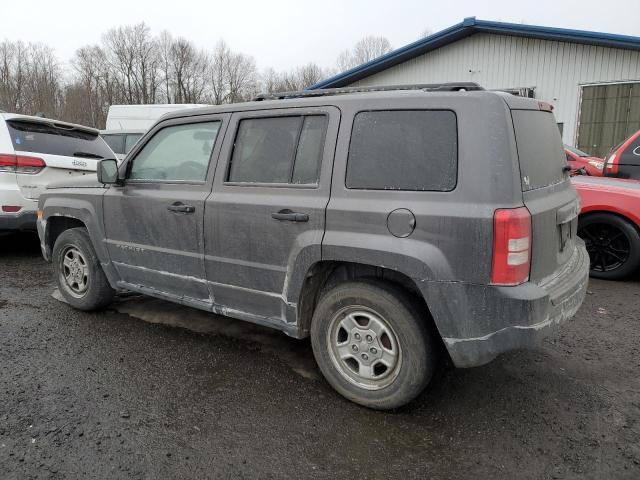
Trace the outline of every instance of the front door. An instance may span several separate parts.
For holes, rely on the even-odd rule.
[[[294,275],[304,275],[307,269],[321,258],[321,244],[324,232],[326,206],[329,201],[331,170],[340,115],[335,107],[315,107],[238,113],[233,115],[215,178],[213,191],[206,204],[204,225],[207,241],[205,245],[205,266],[214,302],[229,309],[278,321],[293,317],[297,300],[286,290]]]
[[[227,115],[199,117],[196,124],[193,118],[168,121],[156,126],[136,149],[123,167],[127,171],[124,186],[112,186],[105,195],[103,207],[106,244],[111,259],[125,287],[132,285],[150,293],[156,292],[172,298],[211,303],[204,273],[203,256],[204,251],[203,228],[204,203],[211,190],[215,161],[222,141]]]

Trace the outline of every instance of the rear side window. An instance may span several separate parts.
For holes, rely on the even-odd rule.
[[[74,157],[95,158],[111,158],[113,154],[103,139],[99,135],[76,129],[69,129],[41,123],[18,120],[11,120],[7,122],[14,149],[17,151]]]
[[[316,184],[323,151],[327,121],[326,115],[314,115],[310,116],[293,116],[245,119],[240,121],[229,170],[228,181],[248,183],[271,183]]]
[[[200,182],[205,180],[211,155],[220,126],[219,121],[180,125],[166,127],[159,131],[146,143],[133,160],[129,175],[131,179],[155,181],[185,181]]]
[[[559,183],[565,179],[563,168],[566,164],[566,158],[560,135],[553,114],[549,112],[534,110],[513,110],[512,114],[521,173],[522,177],[522,190],[527,191]]]
[[[361,112],[355,116],[347,166],[346,187],[353,189],[427,191],[449,191],[455,188],[457,180],[457,152],[458,148],[456,115],[451,111],[406,110],[402,111],[381,111]]]

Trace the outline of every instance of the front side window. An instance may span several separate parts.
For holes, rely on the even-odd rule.
[[[199,182],[205,180],[211,155],[220,127],[220,121],[209,122],[181,125],[166,127],[159,131],[145,145],[133,161],[129,176],[129,179],[165,181],[194,181]]]
[[[327,117],[323,115],[312,115],[310,116],[291,116],[245,119],[240,121],[230,165],[228,181],[248,183],[317,184],[327,125]]]
[[[398,110],[361,112],[355,116],[347,166],[346,187],[353,189],[427,191],[450,191],[455,187],[457,180],[457,123],[455,114],[451,111],[421,110]]]

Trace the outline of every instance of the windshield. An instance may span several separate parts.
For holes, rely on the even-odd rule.
[[[568,150],[574,154],[580,157],[589,157],[590,155],[576,148],[565,144],[564,146],[566,150]]]

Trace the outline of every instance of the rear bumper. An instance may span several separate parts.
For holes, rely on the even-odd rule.
[[[0,231],[7,230],[36,230],[36,212],[32,211],[20,212],[22,213],[8,215],[4,214],[0,214]]]
[[[582,241],[577,239],[577,245],[571,259],[556,273],[539,284],[529,282],[515,287],[506,287],[475,285],[465,285],[463,289],[464,300],[449,310],[449,314],[458,315],[450,318],[462,319],[444,331],[436,320],[446,347],[454,364],[458,367],[472,367],[488,363],[501,353],[515,349],[531,347],[553,332],[557,326],[575,315],[583,301],[587,291],[589,268],[589,258]]]

